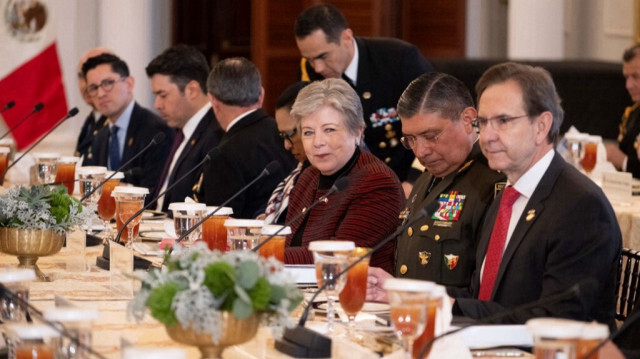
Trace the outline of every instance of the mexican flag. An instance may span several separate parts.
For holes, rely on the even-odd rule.
[[[0,110],[11,101],[15,101],[15,106],[3,112],[0,117],[9,129],[28,115],[38,103],[43,103],[43,109],[32,115],[12,133],[19,150],[29,146],[59,122],[68,113],[60,65],[56,45],[56,31],[50,4],[45,0],[0,0]]]

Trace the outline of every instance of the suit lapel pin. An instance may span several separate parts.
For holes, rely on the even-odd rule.
[[[190,143],[192,147],[193,146],[194,146],[196,142],[195,139],[192,139]]]
[[[531,221],[535,218],[535,209],[532,209],[527,212],[526,221],[530,222]]]
[[[128,145],[130,148],[133,144],[133,137],[131,137],[130,139],[129,137]]]
[[[362,96],[363,98],[363,99],[367,100],[371,98],[371,92],[367,91],[365,91]]]

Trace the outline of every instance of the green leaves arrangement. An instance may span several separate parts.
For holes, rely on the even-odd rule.
[[[209,250],[205,244],[199,243],[190,248],[178,250],[171,256],[165,257],[165,266],[140,275],[142,287],[129,305],[129,313],[139,320],[143,318],[147,308],[155,319],[168,326],[179,325],[192,328],[197,332],[211,333],[214,341],[221,335],[221,312],[230,312],[238,319],[245,319],[254,314],[260,315],[262,322],[272,327],[277,335],[280,330],[293,325],[288,314],[302,301],[302,294],[295,285],[295,281],[285,273],[283,265],[273,258],[265,259],[252,252],[243,252],[239,251],[223,253]]]
[[[84,224],[91,218],[93,212],[89,209],[83,211],[83,207],[79,200],[67,194],[66,186],[54,187],[39,185],[28,187],[11,187],[7,192],[0,196],[0,227],[28,229],[54,230],[61,233],[68,231],[71,227]]]

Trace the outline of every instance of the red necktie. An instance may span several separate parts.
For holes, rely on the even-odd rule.
[[[506,187],[502,196],[496,220],[492,231],[488,248],[485,260],[484,270],[482,277],[478,299],[484,301],[488,301],[491,297],[503,253],[512,212],[512,207],[514,203],[520,196],[519,192],[511,186]]]

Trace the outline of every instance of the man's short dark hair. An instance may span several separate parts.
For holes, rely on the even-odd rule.
[[[627,63],[628,62],[629,62],[638,56],[640,56],[640,43],[637,44],[625,50],[623,54],[623,62]]]
[[[111,70],[116,73],[123,77],[130,77],[129,69],[126,63],[121,59],[118,56],[111,54],[104,53],[90,58],[82,65],[82,72],[86,79],[86,76],[88,71],[95,68],[100,65],[107,64],[111,66]]]
[[[330,4],[324,4],[311,7],[305,10],[297,17],[294,28],[295,38],[302,39],[319,29],[325,33],[327,43],[339,43],[343,31],[349,28],[347,21],[341,12],[334,6]]]
[[[508,62],[495,65],[485,71],[476,84],[476,90],[478,102],[484,92],[488,87],[505,82],[509,80],[515,81],[520,86],[522,94],[525,109],[532,122],[534,117],[538,116],[544,112],[548,111],[553,115],[552,124],[547,137],[549,143],[556,144],[559,138],[560,127],[563,121],[564,116],[564,112],[561,105],[561,100],[557,92],[551,75],[546,69],[518,63]]]
[[[431,72],[421,75],[410,83],[401,96],[398,102],[398,113],[401,118],[410,118],[422,113],[435,113],[452,121],[457,121],[465,108],[474,107],[473,100],[468,89],[461,81],[454,77],[444,73]]]
[[[225,105],[246,107],[258,103],[262,87],[260,73],[253,63],[242,57],[236,57],[223,60],[216,64],[210,73],[207,80],[207,89],[210,94]]]
[[[203,54],[194,47],[185,45],[176,45],[166,50],[151,61],[146,68],[146,75],[150,78],[157,74],[169,76],[172,83],[176,84],[182,93],[189,82],[194,80],[198,82],[203,93],[206,93],[206,83],[209,72],[209,66]]]
[[[283,108],[291,109],[296,99],[298,94],[302,88],[306,87],[310,83],[306,81],[300,81],[291,85],[285,89],[277,100],[275,106],[276,110]]]

